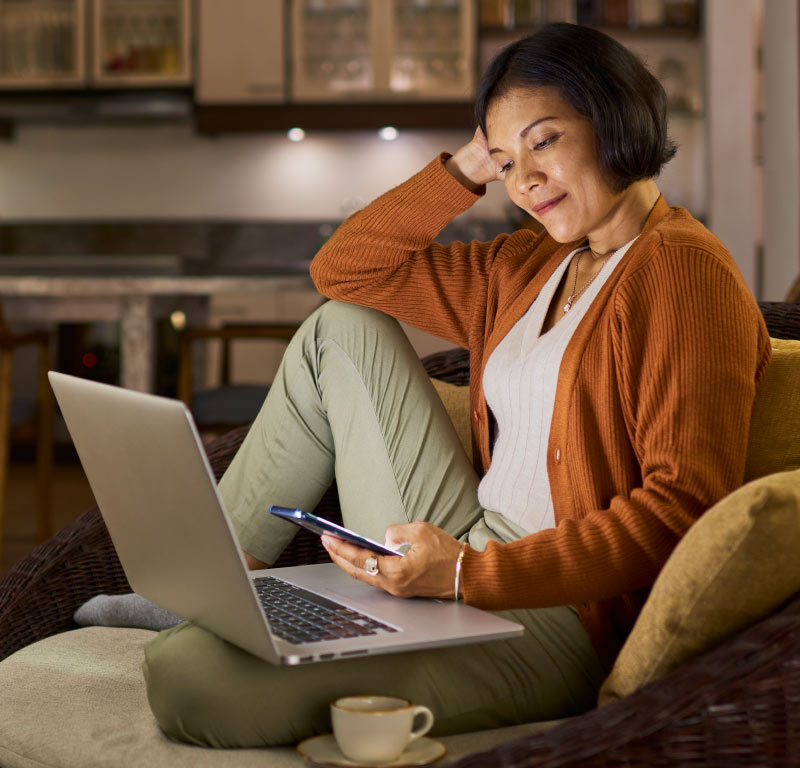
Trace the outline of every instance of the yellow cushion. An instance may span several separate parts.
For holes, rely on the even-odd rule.
[[[800,468],[800,341],[772,339],[773,355],[762,382],[755,400],[750,431],[745,471],[745,482],[768,474]]]
[[[471,426],[469,396],[469,387],[456,385],[431,378],[433,384],[448,413],[468,457],[472,458]]]
[[[800,548],[800,470],[766,476],[741,487],[714,506],[693,525],[678,545],[660,573],[636,623],[599,695],[601,705],[631,693],[639,687],[662,676],[678,665],[753,622],[782,603],[800,589],[800,569],[797,565]]]

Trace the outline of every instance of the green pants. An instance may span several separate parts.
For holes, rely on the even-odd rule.
[[[267,514],[271,503],[313,510],[335,475],[345,525],[380,541],[387,525],[427,519],[481,550],[490,538],[509,540],[519,533],[477,504],[477,477],[415,352],[395,321],[375,311],[330,301],[308,318],[291,342],[266,401],[219,487],[244,551],[265,562],[274,562],[297,529]],[[567,716],[591,707],[605,672],[573,608],[566,606],[505,613],[527,628],[521,639],[289,667],[272,666],[189,622],[162,633],[147,647],[144,669],[150,706],[164,731],[180,740],[222,747],[286,744],[330,729],[328,703],[346,694],[379,693],[402,696],[431,707],[436,718],[433,734],[445,734]]]

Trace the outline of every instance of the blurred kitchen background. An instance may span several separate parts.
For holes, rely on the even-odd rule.
[[[5,320],[0,392],[0,488],[6,507],[0,514],[0,573],[91,504],[91,495],[57,412],[51,436],[41,374],[46,365],[74,374],[172,396],[239,385],[239,395],[222,392],[222,406],[243,402],[272,378],[284,342],[253,338],[275,326],[298,323],[321,301],[306,276],[310,258],[343,218],[421,167],[442,150],[454,151],[473,134],[471,101],[482,68],[500,47],[550,20],[596,25],[639,53],[663,83],[670,101],[672,137],[681,147],[659,182],[668,202],[686,207],[725,241],[757,298],[783,300],[800,269],[799,0],[0,0],[0,302]],[[490,185],[487,196],[442,232],[442,239],[486,238],[529,222],[509,205],[501,185]],[[407,329],[421,356],[448,346],[447,342]],[[208,435],[247,416],[230,412],[215,422]],[[35,331],[46,334],[38,346],[19,336]],[[49,482],[47,455],[54,456]]]

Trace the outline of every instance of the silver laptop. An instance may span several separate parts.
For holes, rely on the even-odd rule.
[[[133,591],[273,664],[293,664],[503,639],[521,635],[523,627],[499,616],[451,601],[397,598],[349,577],[333,563],[248,571],[190,412],[182,402],[51,372],[50,381],[84,469]],[[285,626],[283,620],[328,609],[338,615],[349,610],[350,631],[332,629],[323,640]],[[292,593],[276,614],[261,604],[277,585]],[[295,607],[305,599],[312,609]],[[332,623],[331,613],[322,619]]]

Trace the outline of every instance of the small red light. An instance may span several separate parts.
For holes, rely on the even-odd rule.
[[[92,368],[96,366],[98,362],[98,358],[96,354],[92,352],[86,352],[82,357],[82,362],[85,368]]]

